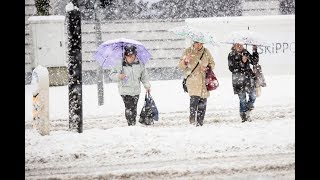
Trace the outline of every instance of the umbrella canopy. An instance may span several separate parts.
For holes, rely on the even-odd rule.
[[[175,27],[168,30],[184,38],[188,38],[192,40],[193,41],[204,43],[209,43],[213,45],[218,45],[218,43],[214,41],[214,39],[212,35],[208,32],[195,28],[194,28],[187,26],[178,26],[180,27]]]
[[[261,35],[260,33],[249,30],[242,30],[238,31],[234,31],[229,34],[228,35],[225,41],[221,42],[222,43],[233,44],[238,43],[246,45],[250,45],[265,46],[270,46],[272,45],[268,42],[267,42],[266,38]]]
[[[151,57],[151,55],[141,42],[135,40],[123,38],[118,38],[120,39],[109,40],[104,42],[100,45],[99,46],[94,54],[94,58],[104,69],[113,67],[118,63],[122,61],[124,54],[124,47],[128,45],[134,45],[137,49],[137,58],[141,63],[146,64],[147,62]]]

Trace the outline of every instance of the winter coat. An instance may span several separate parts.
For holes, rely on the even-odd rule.
[[[121,65],[119,65],[112,69],[109,75],[110,79],[114,82],[118,82],[118,86],[119,94],[122,95],[132,95],[130,96],[139,95],[141,92],[141,86],[140,82],[142,82],[143,86],[147,89],[151,87],[150,83],[149,82],[149,77],[146,69],[145,66],[136,59],[132,64],[128,64],[125,60]],[[119,74],[123,73],[127,75],[126,79],[120,80],[119,75]]]
[[[238,53],[234,50],[231,51],[228,56],[228,63],[229,69],[232,73],[232,82],[234,94],[238,94],[240,93],[253,91],[255,87],[255,75],[252,70],[250,66],[250,64],[255,65],[258,63],[259,59],[259,55],[255,50],[252,55],[245,49],[240,53]],[[244,63],[243,64],[242,57],[244,55],[248,56],[248,60]]]
[[[210,52],[207,48],[203,47],[200,51],[195,50],[192,46],[190,47],[185,49],[178,65],[179,68],[184,71],[185,77],[193,70],[199,60],[199,64],[188,78],[186,82],[187,87],[189,96],[199,96],[202,98],[207,98],[211,95],[209,91],[208,92],[205,84],[205,74],[206,73],[201,70],[201,66],[207,67],[209,65],[213,69],[214,69],[215,63],[213,58]],[[191,53],[191,58],[190,62],[186,65],[183,60],[185,56],[190,53]],[[200,61],[200,58],[203,53],[203,57]]]

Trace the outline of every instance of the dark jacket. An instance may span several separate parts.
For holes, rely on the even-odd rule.
[[[228,56],[228,63],[229,69],[232,73],[232,82],[234,93],[235,94],[252,91],[255,87],[255,76],[250,66],[250,64],[255,65],[258,63],[259,59],[259,55],[255,50],[252,55],[245,49],[240,53],[238,53],[234,50],[231,51]],[[248,56],[248,60],[244,63],[243,64],[242,57],[243,55]]]

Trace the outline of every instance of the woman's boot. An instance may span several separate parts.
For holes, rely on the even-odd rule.
[[[242,122],[243,122],[247,121],[247,117],[245,112],[240,112],[240,116],[242,120]]]

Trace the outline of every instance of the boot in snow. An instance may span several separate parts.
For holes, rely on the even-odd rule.
[[[247,121],[251,122],[252,120],[250,116],[251,115],[251,111],[249,110],[245,112],[245,114]]]
[[[245,112],[240,112],[240,116],[242,120],[241,122],[243,123],[243,122],[247,121],[247,117]]]
[[[190,117],[189,120],[190,124],[195,124],[195,117]]]

